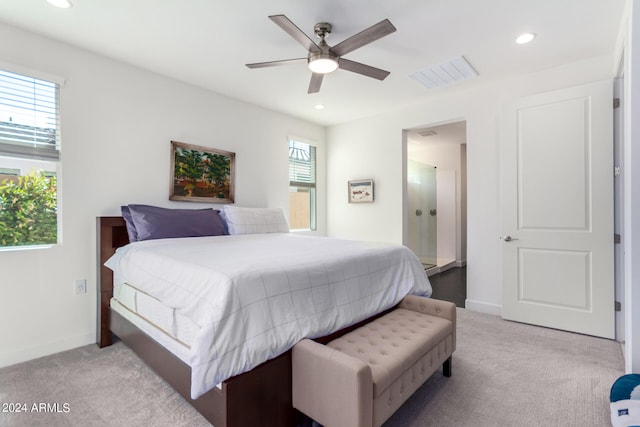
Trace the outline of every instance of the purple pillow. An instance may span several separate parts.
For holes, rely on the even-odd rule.
[[[121,206],[121,212],[122,216],[125,221],[127,232],[129,237],[129,241],[132,242],[138,241],[138,237],[135,226],[128,206]]]
[[[127,206],[131,220],[135,228],[136,237],[137,241],[166,238],[192,237],[224,235],[228,234],[224,221],[220,215],[220,211],[209,208],[205,209],[172,209],[146,205],[133,205]],[[123,209],[123,217],[126,217]]]

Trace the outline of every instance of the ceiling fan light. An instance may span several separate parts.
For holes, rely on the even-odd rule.
[[[315,73],[324,74],[330,73],[334,71],[338,68],[338,62],[334,58],[328,57],[317,57],[309,59],[308,66],[311,71]]]

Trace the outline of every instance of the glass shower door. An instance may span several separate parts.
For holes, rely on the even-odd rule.
[[[408,246],[414,251],[426,269],[437,266],[437,214],[436,167],[411,160],[408,163],[408,193],[409,209],[408,213],[409,239]]]

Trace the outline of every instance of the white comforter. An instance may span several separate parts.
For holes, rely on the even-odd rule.
[[[431,287],[421,264],[415,255],[404,246],[361,242],[281,233],[152,240],[133,243],[118,249],[105,265],[115,271],[120,278],[193,320],[201,328],[192,346],[190,362],[192,369],[191,396],[195,399],[229,377],[247,371],[287,350],[304,337],[312,338],[326,335],[391,307],[409,293],[430,296]]]

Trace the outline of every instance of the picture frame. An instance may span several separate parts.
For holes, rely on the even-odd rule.
[[[361,180],[352,180],[348,181],[348,199],[349,203],[372,203],[374,200],[374,183],[373,179],[363,179]]]
[[[169,200],[227,204],[234,203],[235,153],[212,148],[194,145],[176,141],[171,141],[171,151],[170,162],[171,168],[170,189]]]

